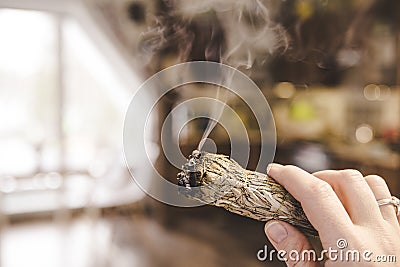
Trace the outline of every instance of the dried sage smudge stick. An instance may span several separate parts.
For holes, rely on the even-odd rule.
[[[305,233],[314,236],[318,234],[306,217],[300,203],[282,186],[265,174],[244,169],[236,162],[225,155],[215,154],[202,151],[194,150],[189,158],[188,162],[183,166],[183,170],[178,175],[178,185],[181,186],[180,192],[193,199],[215,206],[222,207],[231,212],[261,221],[266,221],[274,219],[285,221],[293,225]]]

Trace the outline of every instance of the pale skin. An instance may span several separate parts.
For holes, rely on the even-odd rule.
[[[337,243],[338,239],[346,239],[348,246],[343,250],[358,250],[362,252],[367,250],[373,253],[369,257],[372,262],[361,261],[357,262],[334,260],[327,260],[324,266],[360,266],[377,267],[400,266],[400,232],[399,219],[396,215],[394,205],[379,206],[376,200],[390,198],[391,194],[384,179],[376,175],[363,176],[358,170],[327,170],[311,174],[295,166],[285,166],[277,164],[270,164],[267,170],[268,174],[287,189],[301,204],[308,219],[318,232],[320,237],[323,249],[333,248],[338,250]],[[287,223],[279,221],[269,221],[265,227],[265,232],[275,249],[287,251],[295,250],[299,252],[313,249],[307,238],[295,228]],[[322,262],[292,261],[288,258],[287,266],[308,267],[321,266]],[[382,255],[396,255],[396,262],[378,262],[376,257]]]

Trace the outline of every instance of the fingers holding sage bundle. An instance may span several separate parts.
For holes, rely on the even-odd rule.
[[[384,180],[374,175],[364,177],[360,172],[353,170],[344,170],[336,171],[330,170],[317,172],[312,175],[297,167],[274,164],[268,168],[268,174],[284,186],[301,204],[308,218],[318,231],[321,242],[324,250],[335,249],[339,248],[348,251],[363,253],[367,251],[372,258],[361,258],[360,262],[338,262],[328,257],[332,261],[327,261],[325,266],[381,266],[380,264],[373,265],[374,259],[380,260],[380,256],[396,258],[400,257],[400,227],[395,214],[399,212],[400,201],[396,197],[392,196]],[[287,236],[286,243],[294,244],[305,241],[297,235]],[[384,266],[397,266],[396,261],[386,262]],[[297,249],[293,246],[288,249]]]
[[[326,170],[312,174],[315,176],[331,184],[333,189],[340,199],[355,224],[365,225],[376,223],[379,219],[383,219],[391,223],[398,224],[397,215],[399,212],[399,202],[397,198],[392,196],[386,183],[382,177],[375,175],[369,175],[364,177],[359,171],[353,170]]]

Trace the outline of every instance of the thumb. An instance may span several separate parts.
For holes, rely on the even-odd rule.
[[[286,252],[283,254],[279,254],[280,260],[284,260],[289,267],[294,266],[299,267],[301,266],[308,267],[321,266],[313,261],[313,256],[310,257],[310,253],[302,253],[303,250],[313,250],[312,246],[306,237],[301,232],[291,225],[287,223],[280,221],[269,221],[265,226],[265,232],[268,238],[277,251],[281,250]]]

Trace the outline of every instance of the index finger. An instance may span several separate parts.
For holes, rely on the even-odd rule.
[[[310,222],[319,233],[321,237],[324,233],[330,233],[333,229],[337,234],[344,233],[348,233],[348,229],[353,226],[353,224],[347,212],[336,194],[330,185],[326,182],[295,166],[285,166],[278,164],[269,164],[267,171],[268,175],[274,179],[279,183],[300,202],[305,213]]]

